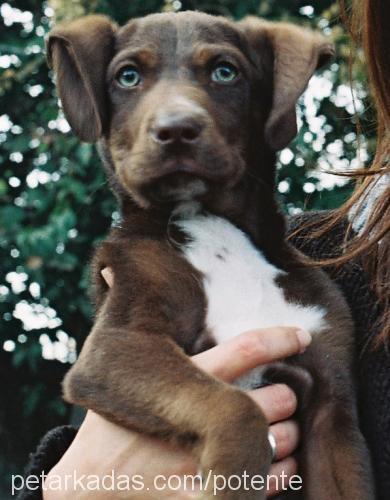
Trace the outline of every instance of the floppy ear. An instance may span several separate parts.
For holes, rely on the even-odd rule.
[[[94,142],[102,135],[108,119],[107,102],[105,83],[106,68],[112,56],[116,26],[111,20],[104,16],[92,15],[78,19],[67,24],[57,26],[50,32],[47,43],[47,56],[49,65],[54,71],[56,75],[58,92],[67,118],[73,129],[80,139],[87,142]]]
[[[297,132],[296,109],[296,102],[305,89],[312,74],[328,62],[334,54],[334,45],[318,33],[286,23],[272,23],[253,17],[249,17],[240,22],[248,38],[250,44],[256,50],[259,46],[264,47],[264,37],[271,46],[273,53],[274,64],[273,71],[273,97],[271,110],[265,128],[265,138],[270,147],[275,150],[283,149],[293,139]]]

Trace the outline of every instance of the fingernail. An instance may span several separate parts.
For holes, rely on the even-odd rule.
[[[312,339],[311,334],[307,331],[302,329],[297,331],[297,336],[301,345],[303,349],[305,348],[311,343]]]

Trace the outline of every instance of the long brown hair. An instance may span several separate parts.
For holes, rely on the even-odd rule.
[[[353,172],[352,176],[356,178],[356,188],[350,199],[339,208],[331,212],[324,220],[320,228],[311,233],[311,237],[318,237],[333,229],[342,221],[350,221],[345,237],[345,242],[342,255],[337,257],[316,262],[315,264],[339,266],[355,258],[360,258],[370,278],[371,285],[383,310],[380,319],[380,335],[376,341],[390,341],[390,179],[390,91],[388,87],[390,80],[390,32],[388,24],[390,9],[388,3],[383,0],[355,0],[353,4],[352,22],[346,23],[355,43],[361,43],[364,50],[371,90],[377,113],[377,145],[375,157],[370,167]],[[369,205],[367,217],[357,233],[353,230],[365,204]],[[345,13],[344,0],[339,0],[341,11]]]

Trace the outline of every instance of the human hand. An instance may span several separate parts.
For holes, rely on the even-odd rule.
[[[156,486],[155,479],[197,474],[197,466],[190,452],[176,445],[120,427],[89,411],[72,444],[59,462],[50,472],[46,482],[47,486],[55,475],[63,478],[76,472],[77,477],[95,475],[101,478],[115,470],[115,477],[125,476],[142,478],[142,491],[115,491],[115,498],[169,499],[173,500],[194,498],[200,492],[195,490],[185,492],[184,487],[174,491],[168,488],[160,489],[164,484],[163,480]],[[310,341],[310,336],[301,337],[296,328],[283,327],[263,329],[244,333],[227,342],[223,343],[192,357],[192,361],[201,369],[221,380],[229,383],[257,366],[279,360],[302,351]],[[271,465],[270,475],[279,476],[283,472],[288,478],[297,472],[297,464],[292,454],[298,443],[299,436],[297,424],[289,418],[295,413],[297,402],[294,392],[286,385],[278,384],[253,390],[247,393],[260,406],[270,425],[270,429],[276,440],[276,461]],[[96,500],[112,498],[112,492],[103,489],[99,491],[84,490],[77,488],[75,492],[71,484],[72,498],[79,500],[92,498]],[[44,494],[44,500],[59,500],[67,497],[67,492],[47,490]],[[112,286],[114,277],[110,269],[105,269],[102,273],[109,286]],[[276,484],[267,491],[268,496],[274,496],[277,492]]]

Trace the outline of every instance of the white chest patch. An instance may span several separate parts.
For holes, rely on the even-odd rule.
[[[303,328],[312,333],[318,333],[325,325],[324,317],[325,311],[317,306],[304,306],[297,303],[290,303],[285,299],[283,291],[275,281],[283,272],[268,262],[260,251],[256,249],[244,233],[225,219],[211,215],[200,215],[192,214],[175,223],[189,236],[190,241],[183,249],[184,255],[193,266],[202,273],[204,289],[207,300],[206,326],[216,342],[220,343],[248,330],[276,326],[294,326]]]

